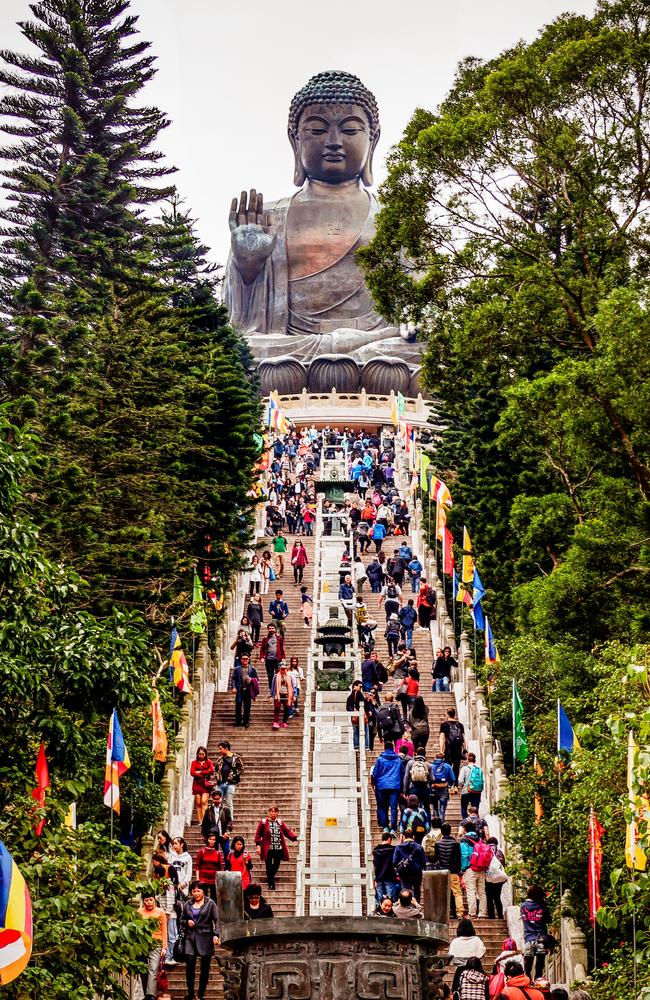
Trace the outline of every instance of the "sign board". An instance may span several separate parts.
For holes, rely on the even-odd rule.
[[[337,723],[318,723],[315,727],[315,735],[316,743],[325,744],[336,744],[341,742],[341,725]]]
[[[343,886],[322,886],[312,888],[312,907],[313,911],[320,912],[330,910],[340,910],[346,908],[346,888]]]
[[[325,820],[325,826],[328,827],[334,827],[338,825],[338,819],[335,817],[326,817]]]

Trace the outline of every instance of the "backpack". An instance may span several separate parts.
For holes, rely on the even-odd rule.
[[[387,587],[387,597],[395,599],[398,595],[397,594],[397,590],[396,585],[392,584]]]
[[[427,782],[429,777],[429,772],[427,762],[422,758],[415,758],[411,767],[410,778],[411,782]]]
[[[468,792],[482,792],[484,787],[484,778],[482,770],[478,765],[471,766],[468,783]]]
[[[479,840],[474,846],[470,860],[470,867],[472,871],[480,873],[486,873],[490,867],[494,856],[489,845],[483,841]]]
[[[240,756],[233,752],[231,763],[231,770],[228,779],[229,783],[235,784],[239,783],[244,772],[244,766]],[[259,692],[259,685],[258,690]]]
[[[442,762],[432,764],[433,772],[433,784],[435,789],[443,790],[443,788],[447,788],[449,783],[447,775],[446,765]]]
[[[448,723],[447,747],[450,749],[454,747],[462,746],[463,740],[463,732],[460,723],[455,720],[450,720]]]
[[[426,833],[426,825],[420,809],[416,809],[411,812],[410,809],[404,812],[410,812],[403,832],[409,831],[415,834]]]

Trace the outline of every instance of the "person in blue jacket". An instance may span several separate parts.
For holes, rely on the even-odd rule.
[[[397,818],[398,802],[402,783],[404,763],[395,751],[393,742],[386,742],[384,750],[377,759],[371,771],[371,782],[375,791],[378,825],[386,832],[390,831],[395,837],[397,829]],[[390,809],[390,828],[388,824],[388,813]]]
[[[525,971],[528,976],[532,976],[533,966],[535,964],[535,979],[543,975],[547,951],[545,939],[548,935],[548,928],[551,918],[546,902],[546,896],[543,888],[534,884],[528,888],[527,896],[520,908],[520,913],[524,930],[524,956]]]
[[[372,536],[375,546],[376,553],[380,552],[382,548],[383,542],[387,534],[386,528],[382,523],[375,521],[375,522],[372,528]]]

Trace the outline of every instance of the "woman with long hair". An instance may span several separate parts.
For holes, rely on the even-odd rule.
[[[231,847],[227,861],[227,868],[231,871],[236,872],[240,872],[242,877],[242,892],[246,889],[251,882],[251,873],[253,866],[253,861],[250,853],[245,848],[245,841],[242,836],[238,835],[231,840]]]
[[[430,734],[430,730],[428,718],[428,709],[423,697],[419,694],[415,696],[408,718],[411,738],[415,748],[420,748],[425,752]]]
[[[214,764],[209,758],[207,748],[203,746],[198,746],[196,755],[190,766],[190,772],[193,779],[192,789],[197,813],[197,821],[201,823],[207,809],[212,788],[212,781],[215,769]]]
[[[252,596],[247,608],[247,616],[250,626],[251,638],[255,646],[259,645],[260,637],[260,631],[264,618],[262,600],[262,596],[258,593]]]

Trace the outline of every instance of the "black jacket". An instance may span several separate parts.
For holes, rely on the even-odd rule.
[[[259,906],[257,910],[253,911],[247,899],[244,900],[244,913],[245,919],[257,920],[260,919],[270,919],[274,916],[273,911],[271,906],[264,897],[261,897]]]
[[[434,852],[434,863],[436,868],[449,870],[450,874],[460,874],[461,870],[461,857],[460,844],[451,836],[447,837],[443,836],[435,845]]]
[[[204,838],[211,833],[215,833],[220,840],[227,838],[232,827],[232,819],[230,811],[225,805],[222,804],[218,817],[214,806],[211,802],[203,818],[201,826],[201,833]]]
[[[375,878],[376,881],[391,882],[397,882],[397,877],[393,861],[394,845],[390,842],[382,843],[375,847],[373,851],[373,859]]]

